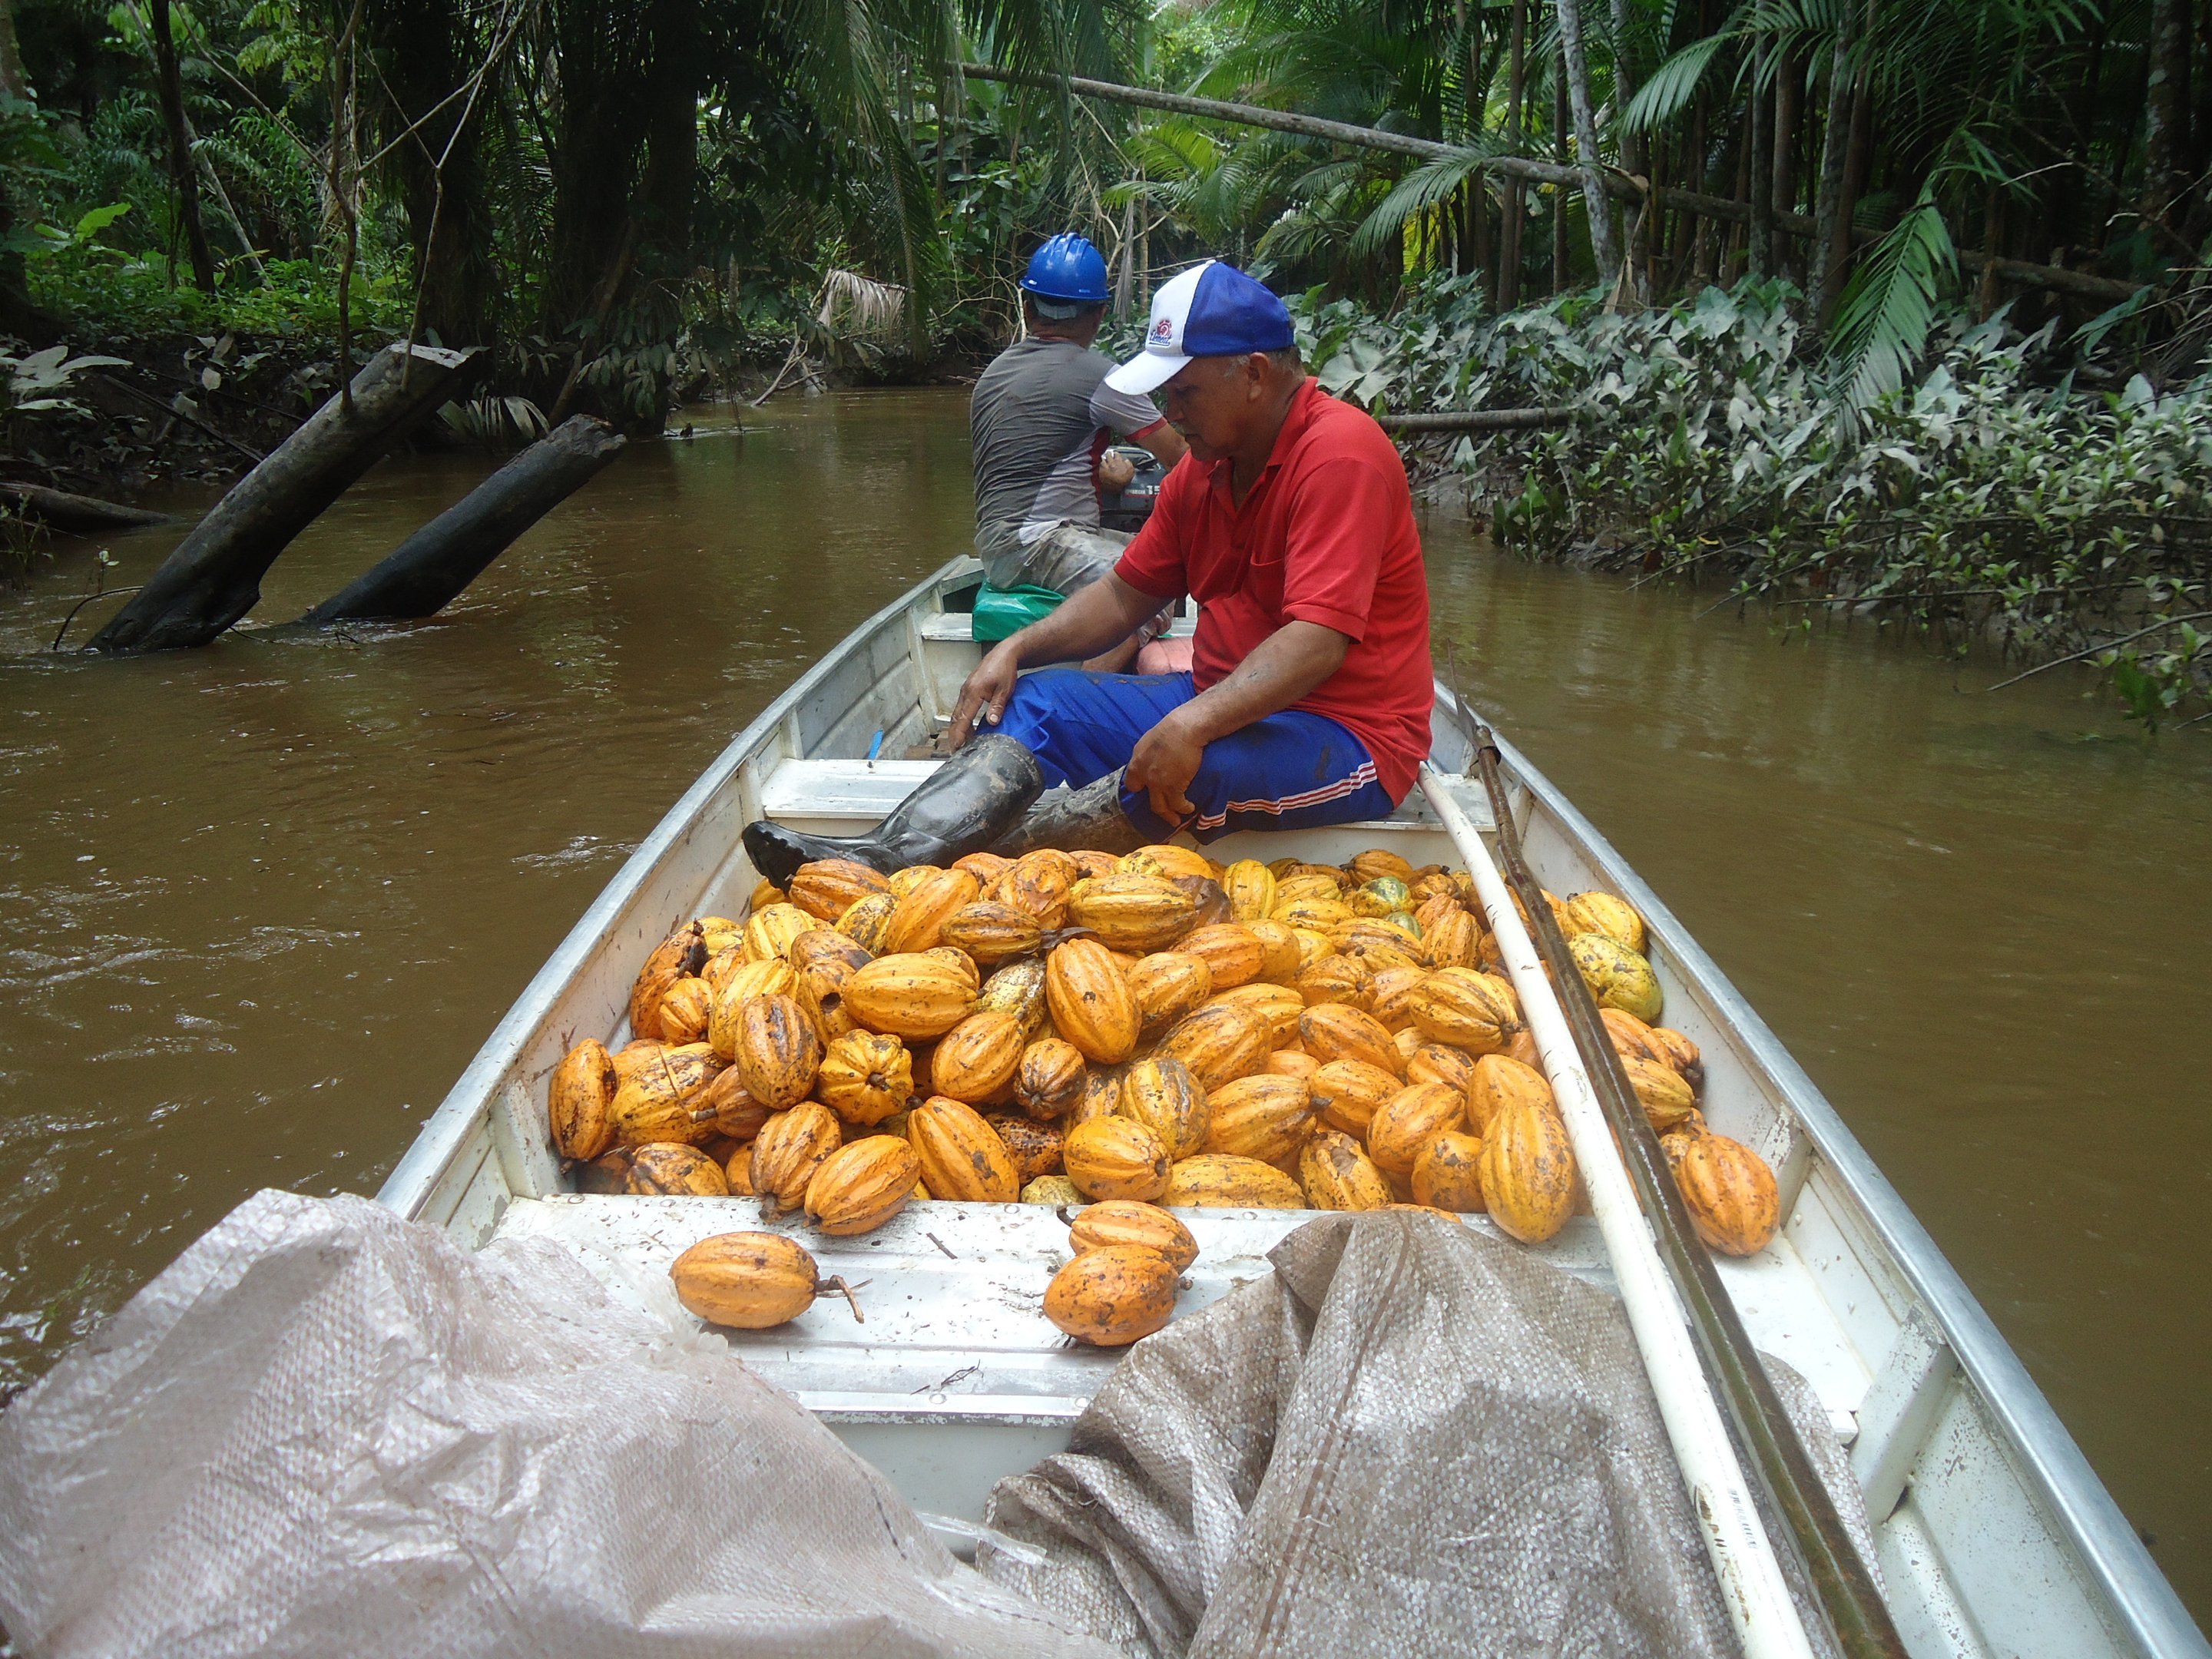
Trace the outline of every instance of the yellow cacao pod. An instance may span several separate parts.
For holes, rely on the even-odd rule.
[[[951,867],[975,877],[981,889],[987,890],[1012,867],[1014,860],[996,854],[984,851],[967,854],[956,860]]]
[[[554,1146],[563,1158],[586,1162],[601,1157],[612,1146],[615,1134],[609,1110],[620,1086],[617,1069],[605,1046],[595,1039],[586,1039],[569,1050],[556,1066],[549,1084],[548,1105],[549,1123]]]
[[[706,1041],[714,1004],[714,994],[704,977],[687,975],[674,981],[662,997],[656,1012],[657,1033],[661,1040],[674,1045]]]
[[[1641,955],[1646,951],[1646,927],[1641,915],[1627,902],[1608,893],[1588,891],[1570,896],[1559,905],[1559,918],[1563,931],[1571,936],[1580,933],[1593,933],[1609,937],[1631,952]]]
[[[1331,903],[1341,903],[1343,887],[1334,872],[1303,871],[1287,874],[1277,872],[1273,899],[1267,914],[1279,920],[1284,908],[1297,904],[1317,900]]]
[[[1771,1170],[1754,1151],[1731,1138],[1709,1133],[1691,1137],[1674,1166],[1675,1179],[1697,1232],[1711,1249],[1730,1255],[1748,1256],[1765,1248],[1779,1227],[1778,1187]]]
[[[821,955],[797,972],[795,998],[805,1013],[819,1042],[825,1048],[829,1042],[857,1028],[856,1024],[843,1001],[843,982],[857,969],[841,957]]]
[[[1210,1121],[1201,1149],[1210,1153],[1244,1157],[1278,1165],[1297,1156],[1313,1128],[1310,1087],[1302,1079],[1264,1073],[1237,1079],[1207,1092],[1206,1103]]]
[[[1569,953],[1598,1005],[1620,1008],[1649,1024],[1659,1019],[1663,1002],[1662,992],[1647,959],[1604,933],[1576,933],[1568,939]]]
[[[1300,1017],[1299,1033],[1302,1048],[1323,1063],[1343,1059],[1358,1060],[1398,1074],[1405,1063],[1389,1031],[1370,1015],[1351,1007],[1333,1004],[1310,1005]]]
[[[1014,1016],[1028,1041],[1039,1036],[1048,1015],[1045,992],[1045,964],[1040,960],[1030,959],[1008,963],[998,968],[982,984],[976,999],[975,1012],[998,1011]]]
[[[962,870],[942,870],[914,884],[901,897],[884,932],[883,951],[889,954],[926,951],[944,943],[943,929],[952,915],[976,900],[979,889],[975,877]]]
[[[1556,1111],[1556,1102],[1547,1080],[1540,1071],[1504,1054],[1482,1055],[1475,1061],[1465,1088],[1469,1127],[1477,1136],[1487,1137],[1491,1123],[1506,1105],[1523,1103]]]
[[[986,1115],[986,1121],[1000,1138],[1015,1169],[1018,1182],[1024,1185],[1039,1177],[1063,1173],[1063,1133],[1056,1127],[1014,1113],[993,1113]]]
[[[1665,1134],[1680,1127],[1695,1109],[1695,1098],[1687,1084],[1668,1066],[1640,1056],[1623,1056],[1620,1062],[1650,1124],[1657,1133]]]
[[[817,1095],[844,1123],[872,1127],[906,1108],[913,1092],[912,1059],[898,1037],[856,1029],[830,1042],[817,1074]]]
[[[886,890],[860,899],[841,914],[836,923],[836,928],[872,955],[882,953],[883,939],[890,921],[897,906],[897,899]]]
[[[835,1115],[819,1102],[805,1101],[769,1119],[755,1139],[749,1166],[751,1186],[769,1215],[799,1206],[818,1165],[842,1145],[842,1133]]]
[[[1477,1054],[1500,1052],[1506,1048],[1518,1024],[1511,1009],[1480,975],[1439,970],[1428,975],[1413,991],[1407,1006],[1414,1025],[1431,1041],[1449,1044]]]
[[[928,1039],[941,1036],[967,1015],[975,999],[975,988],[955,964],[940,957],[920,953],[901,953],[880,956],[848,977],[842,988],[844,1006],[860,1027],[909,1039]]]
[[[819,926],[819,919],[787,902],[767,906],[749,917],[745,926],[743,947],[748,957],[755,961],[787,960],[790,945],[800,935]]]
[[[757,1231],[725,1234],[702,1240],[678,1255],[670,1269],[678,1299],[687,1310],[713,1324],[746,1329],[769,1328],[788,1322],[809,1307],[820,1293],[844,1289],[842,1279],[822,1280],[813,1257],[794,1240],[780,1234]]]
[[[1224,870],[1220,882],[1236,921],[1248,923],[1268,917],[1275,902],[1277,884],[1272,872],[1260,861],[1247,860],[1234,862]]]
[[[1565,1127],[1556,1111],[1528,1102],[1517,1100],[1503,1107],[1491,1121],[1479,1161],[1480,1181],[1489,1214],[1503,1231],[1523,1242],[1538,1243],[1556,1234],[1572,1213],[1577,1186],[1575,1162]]]
[[[1321,1063],[1298,1048],[1273,1050],[1262,1067],[1267,1074],[1296,1078],[1310,1085],[1320,1068]]]
[[[1342,1059],[1320,1065],[1308,1083],[1312,1106],[1320,1121],[1329,1127],[1364,1140],[1373,1115],[1405,1085],[1395,1073],[1373,1063],[1354,1059]]]
[[[1068,1115],[1067,1127],[1097,1117],[1116,1115],[1119,1110],[1121,1088],[1126,1078],[1126,1066],[1088,1066],[1084,1082],[1083,1091]]]
[[[1240,1156],[1203,1153],[1176,1163],[1157,1201],[1168,1207],[1232,1207],[1299,1209],[1309,1207],[1299,1182],[1270,1164]]]
[[[734,1064],[750,1095],[773,1110],[783,1110],[805,1098],[811,1089],[823,1051],[812,1024],[799,1000],[787,995],[772,995],[753,999],[744,1006]]]
[[[872,954],[834,927],[823,926],[812,928],[795,938],[787,951],[787,959],[795,974],[803,975],[817,964],[831,963],[849,970],[866,964]]]
[[[750,961],[744,955],[740,936],[740,942],[711,956],[700,973],[718,1002],[731,980]]]
[[[658,1064],[660,1056],[665,1054],[671,1046],[656,1040],[634,1039],[611,1053],[611,1060],[616,1070],[617,1088],[626,1085],[649,1067]]]
[[[1107,948],[1141,954],[1164,948],[1191,929],[1199,909],[1195,900],[1167,880],[1145,874],[1118,874],[1078,883],[1068,900],[1068,915],[1073,925],[1089,928]]]
[[[633,1195],[726,1196],[727,1188],[720,1165],[695,1146],[656,1142],[638,1147],[632,1156],[624,1190]]]
[[[1411,1003],[1413,992],[1427,977],[1426,970],[1416,966],[1387,968],[1376,973],[1370,987],[1369,1011],[1385,1029],[1395,1034],[1413,1027]]]
[[[1409,884],[1415,875],[1414,866],[1401,854],[1386,849],[1374,848],[1358,853],[1344,867],[1357,883],[1369,883],[1382,878],[1392,878]]]
[[[1063,1039],[1048,1038],[1031,1042],[1024,1049],[1015,1079],[1015,1098],[1030,1117],[1041,1121],[1060,1117],[1071,1110],[1082,1097],[1087,1074],[1086,1062],[1081,1052]]]
[[[1117,872],[1147,876],[1161,879],[1172,879],[1178,877],[1213,878],[1217,867],[1200,852],[1170,843],[1149,844],[1121,857],[1117,866]]]
[[[895,1135],[872,1134],[840,1147],[817,1165],[805,1190],[803,1204],[807,1218],[826,1234],[837,1237],[866,1233],[886,1223],[905,1206],[920,1176],[920,1164],[908,1142]]]
[[[1156,1056],[1182,1060],[1209,1095],[1220,1085],[1261,1071],[1274,1045],[1272,1026],[1258,1011],[1238,1004],[1217,1002],[1205,1006],[1173,1026],[1155,1047]]]
[[[708,958],[702,932],[695,922],[662,939],[648,955],[633,984],[628,1011],[632,1036],[652,1038],[659,1036],[658,1014],[661,1000],[678,980],[699,975]]]
[[[1368,1127],[1366,1140],[1370,1156],[1384,1173],[1401,1179],[1409,1177],[1421,1150],[1435,1135],[1446,1130],[1463,1130],[1466,1121],[1464,1096],[1445,1085],[1410,1085],[1398,1091],[1376,1112]]]
[[[819,921],[835,923],[860,900],[890,892],[885,878],[873,868],[854,860],[833,859],[804,864],[792,878],[784,896],[788,902]]]
[[[1069,1246],[1077,1254],[1102,1248],[1125,1247],[1151,1249],[1166,1259],[1178,1273],[1188,1268],[1200,1254],[1195,1241],[1187,1227],[1165,1210],[1148,1202],[1116,1200],[1091,1204],[1080,1212],[1069,1226]]]
[[[1411,1175],[1411,1186],[1417,1203],[1456,1212],[1478,1212],[1486,1208],[1479,1170],[1484,1143],[1475,1136],[1459,1130],[1445,1130],[1434,1136],[1417,1156]]]
[[[1266,981],[1255,981],[1218,993],[1211,1002],[1243,1007],[1259,1014],[1268,1025],[1272,1042],[1279,1046],[1297,1041],[1297,1022],[1306,1006],[1301,994],[1289,987]]]
[[[779,957],[763,960],[748,960],[728,975],[714,1006],[706,1039],[725,1060],[734,1060],[742,1035],[744,1009],[752,1001],[769,995],[796,996],[799,978],[788,963]]]
[[[773,1113],[746,1091],[740,1073],[734,1066],[721,1070],[705,1088],[691,1097],[690,1109],[694,1121],[706,1125],[714,1134],[732,1141],[745,1142],[754,1138]]]
[[[1304,965],[1293,982],[1307,1006],[1336,1005],[1364,1011],[1370,1005],[1373,969],[1364,961],[1332,951]]]
[[[1201,957],[1179,951],[1153,952],[1139,958],[1126,976],[1139,1008],[1141,1027],[1146,1031],[1162,1030],[1195,1009],[1212,994],[1213,981],[1210,968]]]
[[[1068,897],[1078,874],[1072,857],[1055,849],[1043,849],[1022,856],[992,886],[989,896],[995,902],[1029,915],[1041,928],[1055,930],[1066,924]]]
[[[902,899],[915,888],[930,878],[945,872],[942,867],[926,864],[919,864],[902,867],[887,876],[887,889],[895,899]]]
[[[1349,906],[1339,898],[1301,897],[1285,902],[1279,896],[1270,918],[1297,930],[1328,933],[1333,928],[1352,920],[1353,914]]]
[[[1176,951],[1201,958],[1209,968],[1212,989],[1218,992],[1241,986],[1261,976],[1267,952],[1259,938],[1245,927],[1231,922],[1195,928],[1177,942]]]
[[[1127,980],[1105,946],[1094,939],[1078,939],[1058,945],[1047,958],[1045,979],[1047,1005],[1055,1029],[1091,1061],[1112,1065],[1127,1060],[1133,1051],[1141,1031],[1139,1006]]]
[[[724,950],[742,944],[743,929],[742,923],[725,917],[711,915],[696,918],[693,925],[700,930],[702,944],[709,960]]]
[[[944,921],[941,941],[963,950],[984,967],[1036,952],[1043,940],[1043,930],[1027,913],[1002,903],[981,901],[962,907]]]
[[[1449,1045],[1423,1042],[1417,1045],[1407,1060],[1406,1076],[1407,1082],[1441,1083],[1466,1091],[1474,1081],[1476,1060],[1462,1049]]]
[[[935,1093],[977,1106],[1011,1100],[1015,1072],[1021,1061],[1024,1044],[1020,1024],[1012,1015],[996,1010],[970,1014],[940,1040],[932,1055],[931,1082]]]
[[[1315,1208],[1338,1211],[1359,1211],[1382,1208],[1392,1201],[1392,1193],[1386,1179],[1357,1139],[1333,1128],[1316,1131],[1299,1154],[1299,1182],[1310,1205]]]
[[[1122,1199],[1141,1200],[1156,1199],[1166,1186],[1172,1159],[1164,1141],[1151,1129],[1127,1116],[1105,1115],[1078,1123],[1066,1131],[1062,1151],[1063,1170],[1086,1197],[1096,1200]]]
[[[1210,1121],[1207,1095],[1187,1066],[1173,1057],[1157,1056],[1132,1063],[1122,1081],[1119,1114],[1147,1127],[1167,1150],[1171,1161],[1199,1152],[1206,1139]]]
[[[1279,921],[1269,919],[1255,919],[1244,923],[1249,932],[1261,943],[1263,954],[1260,978],[1279,985],[1291,985],[1304,963],[1297,931]]]
[[[1107,1246],[1079,1254],[1054,1276],[1046,1291],[1042,1308],[1048,1318],[1061,1331],[1087,1343],[1104,1346],[1127,1346],[1164,1328],[1171,1320],[1180,1273],[1165,1257],[1152,1250],[1137,1246]]]
[[[1004,1142],[979,1114],[963,1102],[934,1095],[909,1111],[907,1135],[921,1160],[921,1177],[933,1198],[978,1202],[1012,1202],[1021,1185]]]
[[[705,1043],[662,1048],[619,1086],[608,1109],[608,1121],[614,1145],[629,1147],[659,1142],[695,1143],[713,1132],[711,1127],[693,1121],[693,1101],[723,1068],[720,1059]]]
[[[1680,1030],[1661,1026],[1654,1026],[1650,1029],[1651,1038],[1663,1048],[1666,1063],[1698,1095],[1702,1095],[1705,1076],[1700,1052],[1696,1043]]]
[[[963,978],[972,994],[980,994],[981,978],[980,969],[973,958],[957,948],[950,945],[939,945],[921,953],[946,963]]]
[[[1024,1185],[1020,1193],[1018,1201],[1022,1203],[1059,1207],[1080,1204],[1084,1201],[1080,1193],[1063,1173],[1036,1177]]]

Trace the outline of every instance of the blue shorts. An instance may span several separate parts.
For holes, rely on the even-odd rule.
[[[1185,825],[1164,823],[1152,811],[1146,792],[1123,790],[1121,805],[1133,823],[1159,840],[1182,828],[1204,842],[1241,830],[1291,830],[1388,817],[1395,805],[1376,781],[1375,763],[1363,744],[1344,726],[1322,715],[1293,710],[1275,714],[1206,746],[1198,772],[1185,792],[1198,815]],[[1020,678],[997,729],[1036,754],[1048,784],[1084,787],[1127,765],[1137,743],[1161,718],[1196,695],[1192,674],[1133,676],[1052,667]]]

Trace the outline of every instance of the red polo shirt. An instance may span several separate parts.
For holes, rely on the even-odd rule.
[[[1194,651],[1194,684],[1201,691],[1219,681],[1287,620],[1310,620],[1347,635],[1353,641],[1337,672],[1291,707],[1338,720],[1362,741],[1375,761],[1378,780],[1395,802],[1405,799],[1430,748],[1433,685],[1425,568],[1403,465],[1392,441],[1368,414],[1327,396],[1310,378],[1297,393],[1264,469],[1240,507],[1232,501],[1229,459],[1206,464],[1186,458],[1165,478],[1152,514],[1116,563],[1116,574],[1142,592],[1167,598],[1188,592],[1200,605]]]

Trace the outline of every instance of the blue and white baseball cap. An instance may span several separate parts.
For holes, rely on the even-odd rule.
[[[1234,356],[1287,349],[1295,342],[1291,319],[1283,302],[1264,285],[1227,264],[1214,259],[1178,275],[1162,286],[1154,297],[1144,351],[1107,374],[1106,384],[1125,393],[1146,394],[1167,382],[1194,357]]]

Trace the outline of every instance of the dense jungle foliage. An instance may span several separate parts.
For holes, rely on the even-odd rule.
[[[291,377],[264,405],[328,389],[311,367],[397,335],[495,348],[494,383],[448,424],[465,436],[510,439],[580,407],[650,428],[682,398],[845,372],[906,376],[975,359],[1015,327],[1012,278],[1039,235],[1078,225],[1106,251],[1124,326],[1164,275],[1201,254],[1229,254],[1295,294],[1333,386],[1382,408],[1573,400],[1587,413],[1566,431],[1454,445],[1443,455],[1516,544],[1718,577],[1796,599],[1841,594],[1962,636],[1990,631],[2031,651],[2102,651],[2134,713],[2171,720],[2203,690],[2200,373],[2212,326],[2203,253],[2212,235],[2212,0],[890,0],[868,7],[810,0],[0,0],[0,410],[12,438],[85,415],[68,355],[193,354],[184,384],[259,353]],[[1068,73],[1324,117],[1432,145],[1422,155],[1066,94]],[[1022,71],[1015,83],[963,74],[963,62]]]

